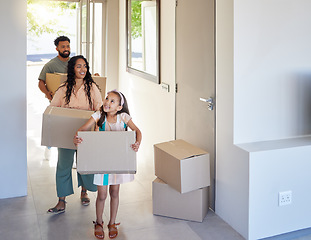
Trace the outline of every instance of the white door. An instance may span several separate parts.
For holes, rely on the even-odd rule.
[[[203,101],[212,98],[215,102],[215,54],[214,39],[215,35],[214,18],[214,0],[178,0],[176,8],[176,82],[177,86],[176,101],[176,139],[182,139],[209,152],[210,153],[211,175],[211,184],[209,194],[209,204],[210,208],[215,209],[215,106]]]
[[[77,53],[83,55],[88,60],[90,67],[90,73],[98,73],[102,76],[106,76],[105,67],[105,43],[106,35],[105,22],[106,6],[104,0],[80,0],[78,8],[78,26],[77,30],[78,42],[78,46]]]

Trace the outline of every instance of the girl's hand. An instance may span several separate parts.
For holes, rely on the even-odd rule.
[[[136,152],[138,151],[140,144],[139,142],[135,142],[135,143],[131,145],[132,149]]]
[[[75,135],[73,141],[74,145],[77,146],[81,143],[82,143],[83,139],[82,138],[77,136],[78,135]]]

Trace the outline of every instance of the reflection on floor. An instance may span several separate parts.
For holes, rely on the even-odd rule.
[[[72,169],[75,189],[75,194],[67,198],[67,207],[65,213],[57,215],[51,215],[45,212],[56,203],[55,176],[55,167],[57,159],[57,149],[52,148],[52,155],[49,161],[43,160],[44,152],[44,148],[38,145],[39,138],[28,137],[28,197],[5,199],[0,200],[0,240],[13,240],[17,239],[30,240],[66,240],[72,239],[77,240],[94,239],[92,221],[95,220],[95,203],[96,193],[90,193],[91,203],[89,206],[85,207],[80,204],[79,191],[77,187],[76,174],[76,170]],[[243,238],[227,224],[223,221],[213,212],[209,211],[203,223],[199,223],[152,215],[152,194],[151,183],[155,178],[152,165],[143,161],[142,159],[138,159],[138,171],[134,182],[121,185],[120,200],[120,205],[117,218],[117,221],[122,223],[119,227],[119,235],[117,239],[136,240],[193,240],[197,239],[216,240],[242,240]],[[301,233],[270,238],[272,240],[296,239],[303,240],[311,239],[310,235],[302,237],[305,234]],[[109,203],[107,200],[106,204],[104,220],[106,224],[109,219]],[[107,227],[105,225],[105,239],[109,239]]]
[[[67,207],[65,213],[58,215],[51,215],[45,212],[48,208],[53,206],[56,202],[55,177],[55,168],[57,156],[57,150],[52,147],[52,155],[50,161],[43,160],[44,152],[44,147],[38,146],[32,138],[28,138],[28,196],[19,198],[9,199],[4,199],[0,201],[0,222],[1,228],[0,235],[0,239],[27,239],[31,240],[42,239],[54,240],[59,239],[94,239],[92,220],[95,220],[95,203],[96,193],[90,193],[91,203],[89,206],[85,207],[80,204],[79,191],[77,187],[76,174],[76,170],[72,169],[75,189],[75,194],[67,198]],[[152,207],[151,184],[155,177],[151,166],[139,160],[138,172],[134,182],[122,185],[120,195],[121,200],[117,220],[122,223],[119,228],[120,232],[118,239],[189,239],[234,239],[239,240],[243,238],[212,212],[210,211],[203,223],[198,223],[157,216],[152,215]],[[106,205],[104,221],[107,223],[109,219],[109,203],[107,200]],[[108,236],[107,227],[105,227],[106,236]]]

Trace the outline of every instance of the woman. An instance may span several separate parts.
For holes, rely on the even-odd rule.
[[[83,56],[79,55],[71,58],[68,63],[67,80],[63,85],[62,84],[56,92],[51,102],[50,106],[79,109],[84,110],[90,110],[97,111],[102,105],[102,98],[98,87],[93,80],[89,71],[89,66],[87,61]],[[56,172],[56,183],[57,193],[59,200],[55,207],[49,209],[48,212],[56,214],[65,212],[66,204],[65,198],[69,195],[74,194],[73,189],[71,171],[74,159],[75,150],[69,149],[58,148],[58,160]],[[81,203],[85,206],[89,205],[90,201],[87,194],[87,190],[96,192],[97,188],[93,183],[94,175],[80,175],[78,172],[78,186],[82,186],[81,193]]]

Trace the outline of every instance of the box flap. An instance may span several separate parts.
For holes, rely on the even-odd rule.
[[[162,143],[156,144],[153,146],[160,149],[166,152],[176,158],[180,160],[188,158],[195,156],[203,155],[209,153],[183,140],[179,139],[180,140],[176,140]]]
[[[164,181],[157,177],[153,182],[157,183],[166,184]]]
[[[67,76],[67,73],[62,73],[54,72],[54,74],[60,75]]]
[[[44,114],[45,115],[49,115],[53,114],[55,116],[64,116],[64,117],[68,116],[72,118],[82,118],[89,119],[94,112],[94,111],[83,110],[66,108],[50,106],[48,106],[45,111]]]
[[[61,73],[55,72],[53,73],[47,73],[45,74],[49,76],[58,75],[63,76],[67,76],[67,73]]]

